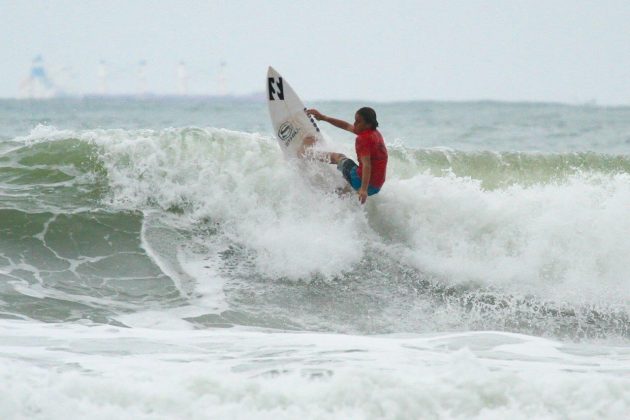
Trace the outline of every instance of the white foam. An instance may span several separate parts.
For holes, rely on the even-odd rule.
[[[332,275],[349,268],[361,258],[363,245],[360,232],[365,229],[366,221],[361,212],[351,211],[349,206],[332,195],[336,179],[316,164],[309,167],[299,167],[286,163],[275,142],[258,136],[224,130],[209,129],[190,132],[176,130],[157,132],[122,132],[114,130],[96,133],[82,133],[83,137],[103,147],[102,158],[108,170],[108,176],[113,189],[112,204],[126,208],[130,206],[141,207],[152,201],[164,208],[185,206],[194,220],[207,220],[221,224],[222,233],[233,241],[246,247],[254,256],[256,267],[263,275],[303,278],[316,273]],[[324,188],[313,185],[298,173],[308,171],[322,180]]]
[[[220,271],[219,252],[226,248],[214,242],[213,246],[208,246],[210,241],[206,241],[202,253],[184,252],[182,249],[178,254],[178,260],[185,271],[193,278],[197,279],[195,287],[196,292],[201,294],[200,298],[194,299],[193,304],[197,307],[203,308],[203,314],[212,313],[218,314],[228,308],[223,287],[225,283],[225,279]]]
[[[451,282],[464,283],[472,281],[517,293],[530,294],[560,301],[626,304],[630,296],[630,285],[627,281],[627,257],[630,253],[630,220],[627,216],[630,205],[630,183],[627,175],[607,177],[576,176],[562,184],[535,185],[526,188],[515,185],[502,190],[485,191],[477,181],[453,176],[439,177],[422,174],[407,180],[393,180],[382,193],[373,214],[377,221],[372,224],[381,234],[397,244],[396,252],[403,255],[403,260],[427,272],[438,274]]]
[[[128,327],[137,328],[147,328],[165,330],[181,330],[192,329],[193,327],[190,323],[184,320],[179,316],[167,310],[141,310],[130,313],[118,315],[116,319]]]
[[[440,418],[622,418],[630,408],[630,353],[624,348],[598,347],[589,355],[573,355],[571,346],[522,335],[488,332],[399,337],[391,336],[362,336],[246,331],[242,330],[174,331],[34,323],[0,320],[0,333],[4,338],[0,348],[0,417],[5,418],[168,418]],[[538,354],[535,360],[516,351],[507,352],[505,346],[528,348]]]
[[[42,124],[38,124],[25,136],[20,136],[13,139],[13,141],[27,145],[31,145],[43,142],[47,142],[63,140],[70,138],[74,138],[78,133],[72,130],[66,130],[58,129],[52,125]]]

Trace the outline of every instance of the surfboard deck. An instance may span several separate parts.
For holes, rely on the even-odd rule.
[[[286,157],[297,157],[300,149],[305,139],[313,138],[316,144],[322,144],[324,140],[319,128],[315,120],[312,116],[306,114],[306,108],[295,92],[289,84],[274,68],[270,66],[267,72],[267,94],[269,111],[272,123],[278,142]]]

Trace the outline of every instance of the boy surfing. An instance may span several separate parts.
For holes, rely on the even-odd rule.
[[[336,165],[338,170],[342,172],[343,176],[353,189],[358,193],[359,199],[362,204],[366,203],[367,197],[378,193],[385,181],[388,156],[387,150],[382,136],[377,129],[378,125],[375,111],[367,106],[356,111],[354,125],[339,119],[326,116],[315,109],[309,109],[305,111],[320,121],[325,121],[339,128],[356,134],[355,146],[358,164],[343,154],[331,152],[324,155],[323,160]],[[315,139],[305,139],[305,147]]]

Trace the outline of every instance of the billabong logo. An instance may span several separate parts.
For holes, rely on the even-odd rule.
[[[291,123],[287,121],[282,124],[279,128],[277,134],[280,139],[284,142],[285,146],[288,146],[290,142],[295,136],[299,130],[294,127]]]
[[[275,79],[271,76],[268,80],[268,86],[269,100],[284,100],[283,83],[282,77]]]

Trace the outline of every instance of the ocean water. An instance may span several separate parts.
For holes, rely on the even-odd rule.
[[[332,167],[313,162],[286,162],[274,138],[264,102],[171,98],[117,99],[86,98],[37,101],[0,100],[0,419],[128,418],[133,419],[271,418],[275,419],[544,418],[626,418],[630,403],[630,108],[543,104],[411,102],[373,105],[390,152],[387,182],[381,192],[362,207],[354,196],[340,198],[334,191],[344,183]],[[353,136],[321,123],[330,149],[353,155]],[[323,102],[306,104],[347,120],[364,103]]]

